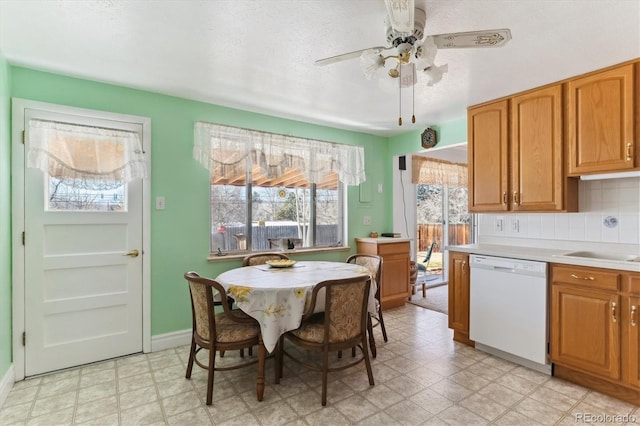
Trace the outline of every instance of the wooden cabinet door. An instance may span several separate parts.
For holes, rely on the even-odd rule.
[[[511,174],[511,209],[515,211],[551,211],[564,209],[563,196],[563,161],[562,86],[558,84],[511,98],[510,112]]]
[[[612,379],[620,380],[620,302],[618,294],[583,289],[566,285],[552,284],[551,300],[550,352],[552,361],[565,366],[572,367]]]
[[[448,319],[448,326],[455,331],[461,332],[468,337],[469,329],[470,280],[469,265],[469,255],[465,253],[454,252],[450,252],[449,259]]]
[[[500,211],[508,210],[508,123],[508,100],[502,100],[490,104],[468,109],[468,116],[469,200],[470,211],[477,212]]]
[[[623,305],[623,340],[621,361],[622,359],[623,381],[640,389],[640,358],[639,354],[640,348],[640,297],[622,297]]]
[[[566,82],[567,96],[567,135],[569,146],[569,175],[577,175],[584,173],[619,171],[635,167],[634,155],[637,143],[634,138],[634,64],[630,64]]]

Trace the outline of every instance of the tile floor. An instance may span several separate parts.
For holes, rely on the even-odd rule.
[[[563,381],[523,368],[452,341],[446,315],[408,304],[403,307],[384,312],[390,342],[384,344],[377,327],[378,357],[372,362],[376,386],[369,387],[363,365],[329,375],[328,405],[323,408],[320,401],[320,375],[304,369],[285,358],[284,378],[279,386],[273,383],[273,360],[267,360],[267,382],[264,401],[258,402],[255,396],[255,367],[216,374],[213,406],[205,406],[206,372],[194,366],[193,380],[184,380],[188,350],[186,346],[146,355],[142,354],[95,364],[16,383],[0,411],[0,425],[115,425],[144,424],[195,425],[397,425],[564,425],[587,422],[586,415],[628,415],[629,424],[640,424],[640,408]],[[226,354],[224,363],[238,357],[238,352]]]

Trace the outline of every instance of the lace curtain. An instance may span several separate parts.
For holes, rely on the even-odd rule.
[[[437,185],[441,185],[451,187],[466,187],[468,183],[468,169],[466,164],[454,163],[442,160],[432,159],[414,155],[412,158],[412,183],[418,184]]]
[[[113,189],[137,178],[147,178],[148,174],[141,143],[138,133],[129,131],[80,125],[35,119],[30,119],[28,125],[29,150],[27,154],[27,167],[37,168],[52,177],[64,180],[65,184],[84,189],[95,190]]]
[[[297,168],[310,183],[320,182],[327,173],[336,172],[340,181],[348,185],[357,185],[365,181],[364,150],[362,146],[347,145],[320,141],[202,122],[195,122],[193,157],[214,175],[221,176],[232,176],[244,174],[246,170],[246,159],[250,159],[252,165],[259,166],[262,174],[268,178],[276,178],[283,175],[287,169]]]

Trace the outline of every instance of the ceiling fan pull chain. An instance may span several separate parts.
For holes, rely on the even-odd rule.
[[[415,116],[415,81],[412,81],[412,124],[415,124],[416,121]],[[415,78],[415,67],[413,77]]]
[[[402,119],[401,114],[402,102],[401,97],[402,99],[402,68],[403,67],[399,66],[399,76],[398,80],[399,94],[399,114],[398,125],[402,127]]]

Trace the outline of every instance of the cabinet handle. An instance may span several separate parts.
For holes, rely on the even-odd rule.
[[[626,161],[631,161],[632,159],[632,143],[627,143],[626,146]]]
[[[615,302],[611,302],[611,308],[612,322],[615,323],[617,322],[616,313],[616,304]]]
[[[631,326],[634,327],[637,325],[636,315],[637,311],[637,307],[634,305],[632,305],[631,308]]]
[[[466,261],[462,261],[462,272],[465,273],[466,271]]]
[[[507,193],[505,192],[503,192],[503,204],[505,204],[506,205],[508,201],[507,198]]]
[[[575,279],[590,280],[592,281],[596,279],[595,278],[591,276],[586,277],[582,277],[574,274],[571,274],[570,276]]]
[[[516,190],[515,192],[514,190],[513,195],[514,204],[519,205],[520,203],[519,193]]]

